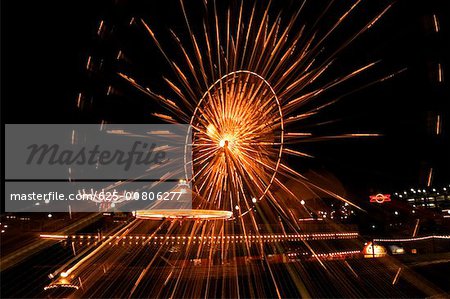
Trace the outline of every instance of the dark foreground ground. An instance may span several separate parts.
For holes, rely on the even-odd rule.
[[[70,296],[72,298],[128,298],[148,298],[237,297],[296,298],[308,296],[319,298],[422,298],[433,296],[440,299],[450,296],[450,254],[446,253],[414,256],[389,257],[370,259],[359,257],[344,259],[318,261],[302,259],[293,259],[286,261],[269,262],[257,259],[238,264],[231,262],[218,265],[188,265],[183,267],[175,265],[168,260],[158,258],[157,262],[149,268],[134,291],[133,286],[142,274],[145,267],[154,256],[154,252],[146,247],[136,246],[110,249],[110,256],[106,254],[96,258],[89,263],[89,268],[79,277],[72,278],[72,282],[80,287],[75,293],[56,290],[50,292],[42,291],[51,281],[48,276],[59,263],[71,257],[73,251],[59,244],[54,244],[45,250],[35,254],[23,262],[1,273],[1,298],[49,298]],[[111,256],[116,257],[115,263],[111,264]],[[395,277],[401,267],[397,281]]]

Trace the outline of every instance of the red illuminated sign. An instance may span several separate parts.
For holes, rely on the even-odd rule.
[[[382,203],[391,201],[391,195],[389,194],[380,194],[382,193],[370,196],[370,202]]]

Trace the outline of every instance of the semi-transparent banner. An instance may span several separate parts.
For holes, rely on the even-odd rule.
[[[69,208],[74,212],[94,212],[100,209],[118,209],[122,211],[132,211],[144,208],[187,208],[186,203],[191,191],[185,192],[176,201],[179,184],[185,185],[183,191],[189,190],[189,186],[184,182],[190,181],[192,174],[192,152],[191,139],[192,130],[188,124],[151,124],[147,125],[125,124],[21,124],[17,125],[7,124],[5,129],[5,207],[7,212],[24,212],[39,211],[66,212]]]
[[[192,209],[192,193],[189,185],[182,180],[178,182],[118,182],[114,183],[96,182],[50,182],[46,181],[12,182],[5,182],[5,204],[6,212],[130,212],[141,210],[162,209],[166,210],[177,209]]]

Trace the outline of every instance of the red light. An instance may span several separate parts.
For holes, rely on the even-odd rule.
[[[370,202],[382,203],[391,201],[391,195],[389,194],[383,194],[379,193],[381,194],[371,195],[370,198]]]

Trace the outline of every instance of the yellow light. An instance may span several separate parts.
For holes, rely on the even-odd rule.
[[[222,140],[224,139],[220,140],[219,145],[220,147],[224,147],[226,143],[226,140]]]

